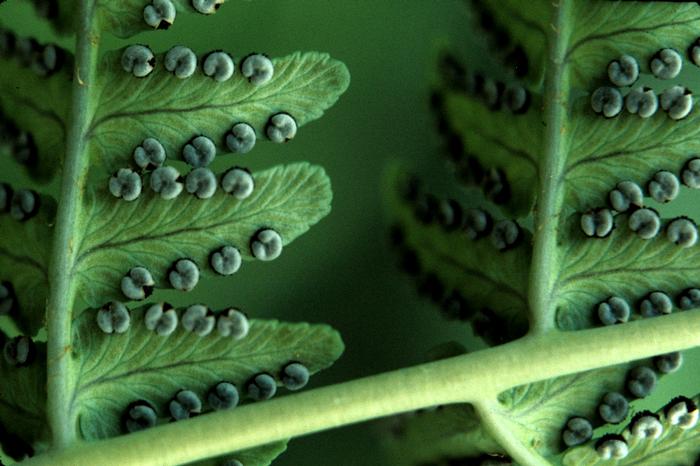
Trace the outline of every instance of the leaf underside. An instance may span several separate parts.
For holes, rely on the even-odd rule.
[[[653,290],[667,293],[676,304],[680,292],[700,285],[697,273],[697,245],[688,250],[670,242],[664,230],[672,219],[662,218],[658,235],[650,240],[641,239],[628,226],[629,213],[615,214],[613,231],[605,238],[588,238],[581,229],[581,214],[592,209],[609,208],[608,194],[620,181],[633,181],[643,189],[645,206],[657,206],[648,192],[647,184],[658,171],[667,170],[680,178],[686,163],[699,154],[697,98],[689,115],[677,122],[661,109],[646,120],[625,110],[612,119],[594,113],[590,96],[600,86],[612,86],[607,73],[608,64],[625,53],[636,58],[642,77],[634,86],[650,85],[658,94],[674,85],[689,86],[687,72],[698,72],[688,54],[700,31],[700,6],[695,2],[585,1],[553,2],[538,0],[527,4],[514,0],[472,1],[475,22],[481,26],[491,50],[474,54],[480,61],[463,65],[459,58],[440,61],[441,80],[430,100],[437,113],[438,127],[447,142],[448,155],[459,182],[478,186],[488,196],[489,170],[500,169],[508,183],[510,198],[499,202],[496,218],[507,212],[532,231],[535,248],[547,243],[549,259],[537,267],[550,267],[542,284],[552,310],[528,308],[527,293],[534,290],[529,272],[530,252],[506,268],[503,254],[481,252],[479,241],[469,243],[460,227],[449,231],[434,222],[420,222],[425,207],[392,196],[392,210],[400,220],[399,249],[415,251],[421,265],[430,264],[448,290],[457,283],[466,298],[484,293],[481,305],[499,303],[495,310],[512,308],[509,285],[520,293],[519,312],[523,319],[542,311],[556,320],[548,323],[561,330],[576,330],[598,326],[597,304],[613,295],[624,298],[632,306],[632,321],[640,318],[636,305]],[[578,465],[598,464],[693,465],[698,459],[696,428],[682,436],[678,428],[668,429],[659,441],[630,442],[630,456],[618,462],[599,460],[592,443],[565,451],[560,435],[569,417],[585,416],[599,426],[603,423],[597,411],[604,394],[614,391],[630,396],[625,390],[625,377],[632,363],[519,386],[500,395],[495,415],[499,437],[522,444],[513,448],[525,456],[521,461],[534,464],[540,461]],[[664,80],[651,76],[650,60],[663,48],[673,48],[682,54],[684,70],[677,79]],[[503,92],[518,86],[528,90],[530,106],[522,113],[514,112]],[[490,287],[470,273],[465,264],[492,278],[497,270],[499,287]],[[542,195],[554,206],[550,217],[538,224],[537,210],[543,202]],[[492,78],[483,74],[494,57],[501,66]],[[452,449],[453,457],[476,444],[467,439]],[[539,242],[541,234],[556,234],[556,242]],[[526,60],[512,61],[514,49],[525,53]],[[447,416],[435,411],[433,423],[446,422]],[[463,266],[451,269],[446,256]],[[619,88],[624,97],[630,88]],[[484,207],[473,202],[465,207]]]
[[[103,334],[96,325],[94,312],[85,312],[75,321],[77,378],[73,409],[79,414],[80,433],[87,440],[109,437],[122,433],[120,420],[127,406],[136,400],[146,400],[153,405],[164,422],[168,420],[167,403],[181,389],[193,390],[204,401],[210,388],[223,380],[237,385],[242,400],[245,400],[245,384],[254,376],[263,372],[271,374],[279,381],[279,373],[287,363],[294,361],[303,363],[312,374],[330,366],[341,354],[343,345],[338,333],[326,325],[297,324],[252,320],[249,335],[238,341],[213,333],[205,338],[189,333],[181,327],[168,337],[162,337],[147,329],[142,321],[145,308],[131,310],[131,328],[124,334]]]
[[[145,78],[136,78],[122,69],[120,50],[105,54],[100,68],[98,85],[101,90],[88,133],[92,143],[93,154],[109,174],[131,164],[131,153],[145,138],[157,138],[165,149],[169,159],[180,159],[181,150],[194,136],[205,135],[217,145],[219,154],[226,154],[225,136],[234,124],[244,122],[254,127],[259,141],[265,138],[265,128],[270,117],[278,112],[286,112],[293,116],[299,127],[320,117],[326,109],[332,106],[349,85],[349,74],[344,64],[318,52],[297,53],[274,60],[274,77],[262,86],[254,86],[238,71],[227,81],[219,83],[207,76],[199,69],[189,78],[179,79],[163,67],[163,55],[157,55],[155,70]]]
[[[15,135],[21,131],[29,133],[36,148],[36,159],[27,162],[26,167],[35,180],[44,183],[50,181],[60,168],[65,150],[70,92],[72,85],[71,67],[72,57],[69,51],[61,51],[66,55],[64,64],[54,73],[49,76],[41,76],[29,65],[23,63],[18,56],[19,52],[14,52],[4,56],[0,50],[0,87],[3,91],[0,95],[0,131],[5,124],[13,127]],[[0,27],[0,34],[4,29]]]
[[[388,464],[395,466],[438,463],[444,460],[460,458],[473,458],[485,454],[503,453],[501,448],[481,426],[477,415],[471,405],[449,405],[403,415],[391,420],[390,433],[384,436]]]
[[[46,355],[45,344],[39,342],[36,346],[36,354],[33,361],[28,366],[16,367],[10,365],[4,357],[0,359],[0,418],[0,443],[7,454],[19,460],[25,453],[33,451],[31,445],[38,442],[47,440],[48,436],[46,418]],[[0,332],[0,342],[4,342],[6,336]]]
[[[568,466],[583,466],[606,465],[614,464],[618,466],[643,465],[664,465],[683,466],[697,464],[696,462],[700,457],[700,427],[697,425],[691,429],[685,430],[677,426],[673,426],[668,423],[662,410],[657,413],[665,429],[658,439],[635,438],[631,433],[629,428],[619,431],[628,443],[629,453],[625,458],[617,460],[603,460],[597,453],[595,447],[596,439],[568,451],[563,458],[563,465]],[[697,404],[700,398],[696,396],[693,400]]]
[[[55,202],[47,196],[42,196],[42,203],[38,215],[23,222],[17,221],[8,214],[0,214],[0,271],[0,282],[7,282],[11,284],[16,298],[16,303],[10,315],[17,323],[22,331],[32,336],[45,324],[45,309],[48,292],[48,273],[49,249],[52,239],[53,210]]]
[[[662,219],[661,233],[651,240],[640,239],[627,226],[628,214],[616,216],[614,230],[607,238],[595,239],[586,238],[578,224],[580,212],[608,206],[608,194],[619,181],[633,181],[644,189],[657,171],[666,170],[680,177],[683,167],[698,149],[697,132],[699,113],[695,110],[682,120],[674,121],[660,109],[650,118],[644,119],[624,111],[615,118],[607,119],[593,113],[588,95],[572,101],[568,130],[566,163],[558,183],[563,187],[561,246],[558,250],[561,265],[555,287],[558,307],[557,322],[560,328],[572,330],[597,325],[596,304],[612,296],[622,297],[634,305],[652,291],[660,290],[675,298],[684,289],[697,285],[694,263],[697,248],[683,249],[671,243],[662,232],[671,219]],[[692,2],[681,4],[661,2],[576,2],[574,27],[566,55],[567,68],[571,74],[570,84],[572,91],[581,90],[590,93],[599,86],[607,84],[607,63],[626,53],[636,58],[642,73],[649,74],[649,61],[660,48],[673,48],[684,54],[684,67],[694,69],[685,52],[695,42],[700,21],[700,7]],[[653,81],[660,91],[675,84],[685,85],[682,76],[671,82]],[[617,18],[626,18],[623,25]]]
[[[572,74],[571,88],[588,90],[592,84],[604,80],[608,63],[623,54],[628,54],[636,58],[643,73],[650,73],[649,63],[653,55],[661,48],[673,48],[684,54],[687,48],[697,39],[700,26],[700,9],[696,3],[691,1],[686,2],[594,1],[576,1],[571,20],[574,26],[565,57]]]
[[[71,34],[75,32],[75,24],[77,17],[76,12],[78,8],[76,0],[34,0],[32,1],[36,15],[40,18],[47,21],[49,25],[53,28],[56,33],[63,35]],[[95,3],[101,3],[99,0]],[[117,2],[108,2],[112,4]]]
[[[324,169],[301,162],[254,173],[255,192],[242,202],[220,191],[205,201],[183,193],[176,201],[165,201],[148,189],[150,173],[141,172],[145,187],[137,202],[114,199],[107,187],[109,176],[119,169],[133,166],[132,151],[147,137],[157,138],[166,149],[169,162],[182,159],[180,151],[195,136],[206,135],[216,143],[218,155],[227,153],[226,135],[234,124],[245,121],[255,129],[259,141],[266,139],[266,128],[271,117],[280,112],[290,113],[299,128],[322,115],[350,85],[347,67],[322,52],[297,53],[274,60],[274,78],[258,87],[241,75],[239,57],[235,57],[237,73],[222,84],[202,74],[203,56],[198,57],[198,69],[189,79],[179,79],[164,69],[164,54],[158,54],[156,69],[146,78],[136,78],[121,67],[122,49],[101,56],[96,81],[87,83],[96,90],[85,110],[88,116],[84,155],[91,157],[87,192],[79,197],[83,209],[74,230],[77,259],[73,270],[62,271],[76,281],[77,296],[94,309],[111,300],[124,300],[119,281],[132,266],[144,266],[153,272],[157,287],[166,287],[168,270],[178,258],[195,260],[205,280],[210,274],[209,255],[223,246],[237,246],[245,260],[253,259],[249,244],[257,231],[270,227],[280,234],[285,247],[330,212],[332,193]],[[249,335],[238,341],[217,334],[201,338],[180,328],[167,338],[145,329],[143,308],[130,310],[131,327],[125,334],[107,335],[96,325],[96,310],[76,311],[74,316],[73,363],[77,369],[71,407],[82,439],[93,440],[123,434],[122,417],[129,403],[144,399],[156,407],[161,423],[168,422],[168,403],[183,387],[193,391],[204,401],[204,413],[210,411],[206,401],[208,391],[222,380],[236,384],[243,402],[247,402],[246,384],[259,373],[269,373],[282,388],[282,370],[289,362],[300,362],[313,374],[330,366],[344,350],[339,334],[329,326],[251,320]],[[27,131],[37,148],[36,159],[26,165],[35,181],[47,182],[60,170],[65,156],[73,81],[73,56],[66,51],[61,67],[41,78],[41,43],[31,50],[31,61],[0,49],[0,153],[16,152],[7,134]],[[0,280],[10,282],[20,304],[10,314],[22,331],[34,335],[43,324],[49,284],[48,260],[56,203],[46,196],[36,217],[20,223],[3,214],[0,218]],[[4,358],[0,362],[0,439],[4,447],[14,443],[41,451],[49,446],[45,416],[47,352],[40,343],[36,362],[28,367],[9,367]],[[143,21],[147,0],[95,1],[94,8],[100,31],[126,37],[151,28]],[[74,32],[78,9],[75,0],[34,2],[37,13],[49,20],[57,33]],[[215,465],[234,459],[248,466],[267,466],[286,449],[287,440],[197,463]],[[179,14],[196,11],[191,0],[173,0]]]
[[[209,254],[223,246],[232,245],[239,249],[244,259],[253,259],[248,245],[254,233],[263,227],[272,228],[280,234],[285,247],[328,213],[332,196],[329,179],[322,168],[304,163],[284,165],[253,174],[256,189],[248,199],[239,201],[220,190],[210,199],[201,200],[192,195],[182,194],[177,199],[168,201],[149,191],[143,193],[138,200],[129,203],[108,194],[106,186],[98,187],[87,202],[85,219],[86,233],[79,249],[76,272],[80,281],[79,296],[92,307],[99,307],[111,299],[124,300],[120,287],[121,278],[133,267],[144,266],[150,270],[158,287],[168,287],[167,272],[174,262],[181,258],[188,258],[197,263],[203,276],[214,273],[209,267]]]
[[[674,122],[660,111],[646,121],[625,112],[613,119],[606,119],[594,114],[587,100],[578,102],[574,108],[575,115],[572,119],[571,149],[563,176],[563,182],[566,187],[566,207],[580,211],[606,205],[608,192],[620,181],[634,181],[643,187],[657,171],[664,170],[679,174],[687,161],[700,151],[699,125],[700,113],[696,111],[680,121]]]
[[[282,441],[252,449],[246,450],[221,457],[192,463],[188,463],[192,466],[227,466],[226,461],[230,460],[234,460],[238,461],[245,466],[268,466],[280,455],[286,450],[288,441]]]
[[[502,109],[488,109],[477,88],[476,94],[449,87],[443,94],[439,109],[449,131],[461,139],[465,148],[461,158],[476,157],[485,168],[499,166],[506,174],[514,199],[506,207],[523,213],[531,207],[536,185],[553,183],[557,192],[560,228],[558,246],[555,252],[559,264],[552,264],[558,277],[550,295],[558,305],[557,324],[563,329],[585,328],[596,324],[591,310],[597,303],[611,296],[621,295],[635,302],[651,291],[659,290],[672,294],[696,285],[692,264],[695,250],[686,251],[668,242],[661,233],[649,242],[639,239],[626,226],[627,215],[616,217],[616,228],[607,239],[586,238],[578,224],[580,212],[608,206],[608,193],[621,181],[633,181],[644,189],[657,171],[666,170],[679,176],[685,164],[700,151],[697,135],[699,113],[695,111],[680,121],[671,120],[661,109],[649,120],[624,112],[615,118],[607,119],[592,112],[589,95],[599,86],[607,84],[607,64],[623,54],[635,56],[643,74],[649,75],[649,61],[660,48],[668,47],[685,52],[696,39],[700,20],[700,7],[691,2],[682,5],[662,2],[573,2],[568,20],[572,25],[569,37],[551,36],[547,41],[566,40],[562,78],[569,98],[569,113],[561,124],[561,156],[566,160],[557,179],[541,180],[542,153],[547,122],[541,108],[550,102],[537,102],[545,95],[543,83],[529,82],[533,105],[522,115],[512,115]],[[528,41],[521,33],[525,12],[516,11],[511,2],[477,2],[480,18],[487,12],[493,16],[488,22],[496,32],[497,26],[524,42]],[[682,79],[666,82],[656,79],[660,89],[676,84],[684,84]],[[536,2],[532,9],[554,11],[547,2]],[[684,67],[695,68],[686,56]],[[534,29],[537,21],[528,21]],[[625,18],[624,25],[617,18]]]
[[[155,30],[144,21],[144,8],[148,3],[143,0],[121,0],[117,2],[106,0],[98,1],[98,12],[103,30],[110,32],[120,38],[127,38],[142,32]],[[175,23],[176,25],[178,16],[184,13],[190,13],[194,14],[198,12],[192,6],[191,0],[171,0],[177,12]],[[235,2],[230,0],[231,8],[235,8]],[[229,7],[227,4],[222,7]]]
[[[500,55],[500,61],[507,68],[512,66],[513,50],[519,47],[523,50],[527,58],[527,67],[518,74],[524,74],[529,87],[534,88],[541,87],[544,76],[547,47],[547,37],[550,26],[551,4],[544,0],[534,0],[528,3],[527,8],[518,0],[473,0],[472,3],[475,19],[478,25],[482,26],[482,31],[490,35],[489,40],[494,43],[496,52]]]
[[[498,335],[505,339],[512,339],[523,334],[526,330],[527,306],[526,297],[530,257],[531,251],[527,239],[522,240],[519,245],[510,250],[498,252],[491,243],[488,237],[472,240],[461,229],[451,230],[445,229],[435,221],[425,222],[416,216],[414,204],[399,195],[400,188],[395,188],[392,200],[392,212],[402,233],[402,242],[398,245],[400,254],[415,256],[418,267],[418,288],[427,286],[428,277],[434,277],[439,285],[434,289],[423,290],[439,304],[445,304],[454,293],[465,299],[465,314],[447,316],[454,318],[469,319],[484,324],[483,318],[494,320],[482,329],[475,323],[476,330],[487,338],[491,335]],[[497,209],[485,202],[481,205],[495,213]],[[405,180],[395,179],[393,185],[405,185]],[[473,316],[477,311],[483,311],[481,316]]]
[[[624,392],[625,377],[630,364],[604,368],[557,378],[514,388],[499,395],[500,411],[496,414],[500,417],[503,428],[509,430],[519,438],[528,439],[528,444],[538,455],[552,459],[561,453],[564,447],[561,441],[561,433],[568,419],[574,416],[581,416],[594,421],[598,419],[597,407],[604,395],[609,392]]]
[[[557,281],[557,287],[559,291],[558,324],[562,329],[571,330],[586,328],[600,325],[597,314],[597,305],[611,296],[622,297],[633,307],[632,319],[642,318],[635,310],[635,304],[642,300],[650,291],[660,290],[675,298],[688,287],[700,285],[700,278],[696,274],[700,251],[697,247],[689,249],[680,248],[668,240],[664,235],[648,240],[640,239],[630,231],[627,225],[628,215],[622,214],[616,217],[616,227],[608,238],[585,239],[578,226],[578,216],[573,218],[569,227],[572,240],[562,248],[565,260]],[[682,312],[676,307],[673,312]]]
[[[534,189],[537,185],[537,165],[542,149],[542,141],[543,129],[538,109],[538,102],[532,102],[526,114],[517,116],[502,110],[490,110],[483,102],[471,95],[447,90],[445,94],[444,115],[451,123],[452,129],[463,141],[465,153],[462,157],[472,156],[477,158],[485,170],[499,169],[504,170],[510,193],[510,197],[505,207],[520,217],[526,216],[533,206],[534,198]]]

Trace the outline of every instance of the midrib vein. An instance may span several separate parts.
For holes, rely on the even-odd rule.
[[[540,173],[535,218],[533,253],[530,277],[529,297],[531,333],[541,334],[554,329],[556,308],[552,295],[558,267],[556,252],[560,208],[562,193],[562,185],[556,182],[563,173],[566,159],[564,155],[569,131],[568,110],[568,75],[564,64],[568,42],[570,37],[569,20],[573,2],[569,0],[561,0],[554,5],[553,18],[548,42],[549,48],[545,84],[545,108],[544,119],[545,129],[543,145],[544,151],[539,168]]]

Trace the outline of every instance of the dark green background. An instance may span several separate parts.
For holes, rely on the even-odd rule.
[[[302,128],[294,141],[283,146],[262,143],[238,162],[255,169],[293,161],[307,160],[326,167],[335,190],[332,213],[289,247],[273,264],[247,263],[238,275],[201,286],[187,298],[192,302],[204,300],[214,308],[237,304],[252,316],[329,323],[341,332],[347,345],[346,353],[334,367],[315,378],[312,385],[324,385],[422,362],[427,351],[441,341],[452,339],[468,341],[472,333],[467,326],[443,321],[429,304],[417,298],[410,281],[395,271],[395,259],[387,245],[384,179],[386,166],[396,158],[423,166],[429,160],[440,164],[439,144],[428,108],[429,84],[434,81],[436,53],[448,42],[455,49],[474,56],[474,41],[464,2],[456,0],[308,0],[228,1],[214,17],[181,14],[171,29],[141,35],[125,42],[105,36],[105,46],[109,48],[128,43],[146,43],[159,52],[177,43],[192,47],[197,53],[222,48],[238,58],[256,50],[276,57],[298,50],[321,50],[346,63],[353,78],[349,90],[323,118]],[[276,464],[354,466],[392,464],[382,458],[379,435],[383,425],[350,427],[293,441],[288,452]],[[48,27],[34,20],[26,3],[12,0],[0,9],[0,22],[46,41],[51,37]],[[3,160],[0,169],[20,185],[27,180]],[[664,383],[669,387],[682,381],[675,376]],[[668,399],[669,392],[659,395],[659,403]],[[684,394],[694,393],[687,385]],[[72,46],[68,38],[61,43]]]

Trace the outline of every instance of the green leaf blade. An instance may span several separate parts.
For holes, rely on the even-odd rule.
[[[496,414],[501,418],[503,426],[542,456],[552,458],[560,454],[562,450],[561,431],[570,417],[581,416],[596,420],[598,404],[605,394],[612,391],[619,392],[623,389],[626,375],[629,365],[620,365],[566,376],[514,388],[499,395],[501,411]]]
[[[226,153],[225,136],[234,124],[245,121],[254,128],[260,141],[265,138],[265,129],[270,116],[280,112],[287,112],[293,116],[300,127],[320,117],[324,111],[333,105],[349,85],[349,74],[345,65],[325,54],[315,52],[299,53],[273,60],[275,70],[273,79],[261,87],[253,85],[237,71],[229,81],[218,83],[198,70],[192,77],[182,80],[165,70],[162,64],[163,56],[158,54],[156,69],[146,78],[135,78],[123,70],[120,63],[121,50],[106,55],[103,62],[100,84],[102,91],[89,132],[95,150],[109,174],[131,162],[131,153],[146,137],[154,137],[162,143],[169,158],[180,158],[180,150],[193,136],[204,135],[215,141],[220,153]]]
[[[596,2],[580,1],[574,2],[573,19],[575,26],[569,44],[565,59],[572,69],[571,87],[585,90],[590,89],[590,84],[605,77],[608,63],[623,54],[634,56],[640,65],[640,71],[649,73],[649,61],[658,50],[664,48],[674,48],[684,55],[686,50],[697,38],[697,32],[700,27],[700,7],[693,2],[648,2],[604,1]]]
[[[498,36],[507,35],[507,40],[512,39],[512,43],[524,50],[527,56],[528,68],[527,77],[532,89],[540,89],[543,80],[547,54],[547,31],[549,30],[552,13],[552,3],[544,0],[535,0],[528,2],[526,6],[518,0],[481,0],[473,3],[476,11],[485,10],[497,27],[486,31]],[[506,67],[511,66],[507,50],[503,61]],[[496,40],[505,40],[502,36]],[[485,23],[482,18],[481,23]]]
[[[121,0],[117,2],[105,0],[98,2],[97,9],[102,28],[120,38],[128,38],[139,33],[156,30],[144,21],[144,8],[151,3],[143,0]],[[183,14],[200,14],[192,6],[191,0],[171,0],[176,10],[175,24],[177,24],[177,18]]]
[[[533,101],[527,113],[522,115],[515,115],[505,110],[491,110],[478,98],[461,93],[447,93],[445,107],[446,116],[453,128],[462,138],[466,152],[479,160],[486,170],[495,169],[503,170],[511,193],[505,207],[517,215],[524,216],[532,209],[538,180],[538,166],[542,152],[543,136],[543,128],[539,109],[538,96],[532,96]]]
[[[246,450],[221,457],[197,462],[195,463],[190,463],[190,466],[227,466],[226,460],[234,460],[238,461],[245,466],[268,466],[279,456],[286,451],[288,441],[282,441],[252,449]]]
[[[449,405],[428,410],[405,414],[392,421],[391,431],[385,434],[384,446],[387,450],[387,456],[392,466],[412,466],[418,464],[442,464],[438,462],[450,458],[473,458],[484,454],[503,453],[501,448],[482,427],[477,414],[470,405]]]
[[[52,231],[54,200],[47,196],[42,196],[42,205],[36,217],[20,222],[7,215],[0,215],[0,270],[0,281],[5,281],[11,284],[16,296],[16,308],[10,315],[24,332],[33,336],[45,324],[45,309],[49,286],[48,273],[49,253],[53,235]]]
[[[606,205],[609,191],[620,181],[633,181],[644,187],[657,171],[664,170],[679,174],[687,161],[694,157],[690,154],[700,152],[700,115],[695,111],[681,121],[671,120],[661,109],[653,116],[646,120],[625,112],[614,119],[607,119],[594,114],[587,99],[575,104],[571,146],[566,168],[563,175],[566,189],[566,206],[578,210],[583,210]]]
[[[69,51],[61,51],[66,55],[65,62],[59,70],[49,76],[40,76],[29,66],[24,66],[15,54],[7,56],[0,54],[0,87],[3,91],[0,95],[0,118],[7,119],[8,123],[0,120],[0,124],[10,124],[20,131],[28,132],[36,149],[36,160],[29,161],[26,167],[33,178],[44,183],[50,181],[61,166],[65,151],[65,143],[72,85],[71,65],[73,58]],[[0,26],[0,32],[4,31]]]
[[[79,250],[76,272],[84,286],[79,287],[79,294],[90,306],[97,307],[112,299],[124,300],[120,290],[120,279],[134,266],[146,266],[151,272],[158,287],[167,287],[167,273],[173,262],[181,258],[189,258],[198,264],[202,274],[213,273],[209,271],[209,254],[224,245],[232,245],[238,248],[243,258],[249,260],[253,258],[249,248],[250,238],[261,228],[272,228],[280,234],[285,246],[305,232],[329,212],[332,195],[329,179],[322,168],[304,163],[297,163],[285,166],[279,166],[253,175],[257,186],[249,198],[239,201],[219,190],[211,199],[203,200],[184,194],[172,201],[162,200],[156,193],[144,192],[138,200],[130,203],[114,198],[106,190],[106,186],[97,191],[87,207],[85,239]]]
[[[206,394],[211,387],[222,381],[229,381],[237,386],[241,397],[245,400],[245,383],[256,374],[263,372],[271,373],[279,382],[279,373],[288,362],[297,361],[305,365],[312,374],[328,367],[339,357],[344,348],[339,334],[327,325],[291,324],[274,321],[251,321],[250,333],[239,341],[213,334],[203,338],[187,332],[181,327],[168,337],[159,336],[145,327],[143,318],[146,308],[131,310],[131,328],[123,335],[107,335],[97,327],[94,312],[85,312],[75,321],[77,366],[78,370],[74,409],[78,412],[81,432],[86,439],[104,438],[122,433],[120,422],[122,414],[130,402],[143,399],[149,401],[156,409],[160,417],[167,418],[167,403],[181,388],[191,390],[198,394],[207,409]]]
[[[629,427],[620,433],[627,441],[629,452],[624,459],[612,460],[616,466],[647,465],[665,465],[682,466],[695,464],[700,452],[700,427],[696,426],[687,430],[671,425],[667,420],[662,410],[657,413],[665,430],[658,439],[635,438],[631,433]],[[563,465],[568,466],[582,466],[607,465],[612,464],[610,460],[604,460],[597,453],[595,447],[597,438],[585,444],[568,450],[563,457]],[[693,400],[697,405],[700,399],[697,395]]]
[[[279,456],[286,451],[287,445],[287,441],[279,442],[253,449],[247,450],[237,453],[232,457],[240,461],[243,465],[250,466],[268,466]]]
[[[392,187],[391,210],[402,233],[402,242],[398,245],[401,253],[415,254],[418,264],[419,281],[433,273],[443,288],[440,298],[449,301],[451,290],[457,293],[466,301],[469,315],[449,316],[455,318],[471,319],[475,327],[481,324],[483,336],[489,340],[496,335],[498,341],[513,339],[522,335],[527,331],[528,323],[527,291],[532,250],[527,232],[521,228],[521,238],[517,245],[505,251],[498,251],[487,236],[473,240],[460,228],[448,232],[436,222],[426,223],[417,218],[412,203],[401,197],[400,192],[406,181],[398,176],[391,180]],[[493,215],[498,215],[498,209],[484,200],[479,206]],[[474,312],[482,314],[474,316]]]
[[[697,264],[700,256],[697,248],[682,248],[674,244],[661,234],[650,240],[642,240],[627,228],[627,215],[622,214],[615,219],[616,227],[608,238],[586,238],[577,226],[578,215],[569,222],[569,244],[562,248],[562,268],[556,284],[559,307],[557,322],[561,329],[572,330],[601,325],[598,320],[596,305],[612,296],[618,296],[628,301],[631,308],[650,291],[661,290],[674,297],[685,289],[695,285],[697,281]],[[642,318],[638,314],[632,318]]]
[[[0,440],[7,451],[17,451],[26,448],[18,444],[17,440],[3,438],[8,434],[16,436],[28,445],[32,445],[46,440],[48,436],[46,417],[46,353],[45,344],[36,342],[36,356],[31,364],[25,367],[15,367],[9,364],[4,357],[0,359],[0,414]],[[4,334],[0,334],[0,342],[6,338]],[[12,444],[5,444],[6,440]]]

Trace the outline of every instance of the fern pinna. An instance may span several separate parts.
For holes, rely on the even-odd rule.
[[[498,1],[468,1],[476,28],[485,36],[489,50],[476,61],[461,58],[459,52],[444,52],[439,59],[440,82],[430,97],[457,186],[448,187],[424,177],[394,173],[393,211],[398,218],[391,234],[403,269],[415,278],[419,291],[438,304],[446,317],[471,322],[476,333],[491,345],[547,335],[569,335],[602,326],[632,326],[634,322],[700,308],[696,222],[685,216],[667,218],[662,204],[673,202],[681,191],[698,189],[698,114],[689,81],[700,65],[700,8],[695,2],[587,1]],[[692,393],[656,404],[653,413],[639,406],[669,374],[681,370],[683,349],[699,343],[681,338],[665,349],[648,333],[649,358],[625,357],[623,345],[617,364],[514,387],[466,405],[452,405],[402,418],[389,442],[396,464],[429,465],[475,464],[574,465],[695,465],[700,459],[697,395]],[[547,358],[559,358],[561,352],[576,351],[564,343]],[[530,357],[533,372],[542,361]]]
[[[182,43],[160,52],[140,43],[101,53],[99,36],[110,33],[126,39],[141,31],[169,28],[180,14],[214,14],[224,0],[139,0],[119,1],[45,0],[32,3],[60,34],[75,33],[78,42],[72,51],[13,32],[11,16],[0,16],[0,121],[1,151],[13,156],[36,182],[30,186],[1,185],[0,198],[0,310],[18,329],[17,337],[2,333],[4,356],[0,366],[0,440],[5,453],[17,461],[84,441],[103,439],[218,410],[232,409],[240,402],[267,400],[279,389],[301,390],[312,374],[331,365],[344,349],[338,334],[328,326],[256,320],[254,309],[211,309],[204,303],[188,302],[185,294],[175,303],[162,302],[158,289],[191,290],[211,276],[244,273],[246,260],[269,261],[329,212],[332,194],[329,180],[321,167],[296,162],[253,173],[241,165],[259,140],[283,143],[294,138],[298,128],[321,116],[347,88],[350,78],[344,65],[319,52],[298,53],[279,58],[242,51],[195,52]],[[285,449],[286,441],[215,459],[205,464],[267,465]],[[60,192],[56,201],[47,187],[53,177],[60,177]],[[216,174],[209,165],[220,157],[229,161],[226,169]],[[40,336],[44,327],[49,340]]]

